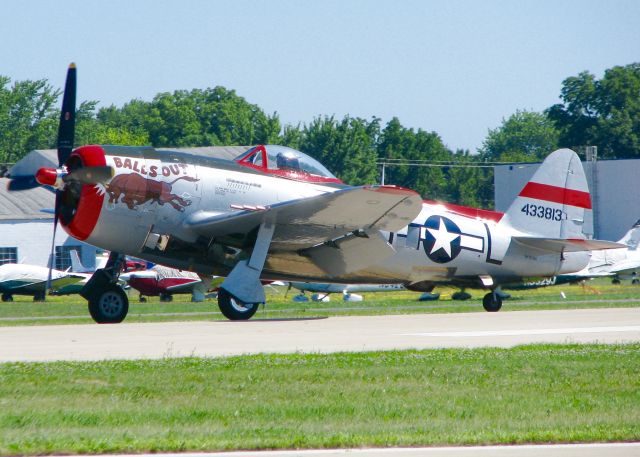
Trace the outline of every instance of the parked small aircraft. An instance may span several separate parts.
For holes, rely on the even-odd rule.
[[[160,152],[150,147],[82,146],[74,149],[75,95],[76,68],[73,64],[68,71],[58,136],[59,169],[41,168],[34,178],[15,178],[10,185],[12,191],[38,184],[56,188],[55,230],[58,219],[69,235],[112,252],[106,267],[97,271],[81,292],[88,299],[90,313],[97,322],[121,322],[128,312],[128,300],[116,284],[125,254],[183,270],[226,277],[219,290],[218,303],[222,313],[230,319],[249,319],[266,299],[260,279],[317,282],[401,284],[413,291],[431,291],[436,284],[480,285],[491,290],[483,299],[485,309],[496,312],[501,306],[501,297],[493,292],[498,285],[527,277],[542,277],[580,270],[589,262],[588,250],[621,247],[615,243],[586,240],[582,230],[585,212],[592,208],[583,168],[575,152],[565,149],[551,153],[500,221],[452,213],[446,206],[423,203],[418,193],[393,186],[348,186],[331,174],[323,165],[303,153],[281,146],[255,146],[232,161],[201,157],[177,152]]]
[[[140,293],[140,301],[146,301],[145,297],[154,296],[159,296],[161,301],[172,301],[174,293],[188,293],[192,294],[192,301],[203,301],[207,291],[204,283],[196,273],[165,267],[160,265],[156,265],[150,269],[125,273],[120,275],[120,279],[128,284]]]
[[[298,282],[289,282],[289,289],[293,288],[297,289],[302,293],[293,298],[296,301],[303,301],[302,297],[306,297],[304,292],[313,292],[312,300],[317,301],[324,301],[330,294],[337,293],[341,293],[344,301],[359,301],[363,298],[356,293],[371,292],[384,292],[406,290],[403,284],[348,284],[326,283]]]
[[[55,292],[83,280],[83,276],[75,273],[61,271],[40,266],[24,264],[9,264],[0,265],[0,288],[1,298],[3,302],[13,301],[13,295],[30,295],[34,297],[34,301],[44,301],[46,293],[49,275],[51,274],[50,286],[51,290]]]
[[[640,251],[638,247],[640,243],[640,219],[632,227],[618,242],[626,246],[624,248],[593,252],[587,268],[575,274],[592,277],[599,276],[613,276],[613,282],[618,283],[622,280],[631,280],[634,285],[640,283]]]

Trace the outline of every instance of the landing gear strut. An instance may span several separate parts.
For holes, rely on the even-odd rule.
[[[81,296],[88,300],[88,307],[91,317],[98,323],[119,323],[124,320],[128,312],[129,304],[127,295],[117,283],[118,278],[123,267],[125,259],[124,255],[112,252],[104,268],[96,270],[90,279],[80,292]]]
[[[230,320],[248,320],[254,315],[258,308],[259,303],[244,303],[230,293],[225,288],[220,288],[218,294],[218,305],[222,314]]]
[[[483,306],[486,311],[491,312],[496,312],[500,310],[502,306],[502,298],[497,291],[493,291],[486,294],[483,298]]]

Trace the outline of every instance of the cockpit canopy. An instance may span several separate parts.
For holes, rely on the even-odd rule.
[[[311,182],[326,182],[341,183],[341,181],[337,178],[318,161],[303,153],[294,149],[288,147],[277,145],[259,145],[250,149],[233,160],[241,165],[286,178]]]

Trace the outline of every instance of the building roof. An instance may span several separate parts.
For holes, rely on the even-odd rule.
[[[33,220],[37,219],[46,220],[53,220],[53,215],[42,210],[53,210],[55,203],[55,194],[51,190],[41,187],[18,192],[7,192],[8,179],[0,177],[0,221],[13,220]],[[11,176],[33,176],[40,167],[57,167],[57,153],[55,149],[47,149],[45,150],[33,150],[24,157],[11,168],[10,172]],[[185,148],[158,148],[159,151],[179,151],[201,156],[220,158],[230,160],[236,157],[250,148],[252,146],[211,146],[209,147]]]
[[[32,189],[16,192],[8,192],[7,187],[10,180],[6,178],[0,178],[0,221],[15,220],[53,220],[53,215],[42,210],[53,210],[55,203],[55,193],[43,187],[37,187]]]

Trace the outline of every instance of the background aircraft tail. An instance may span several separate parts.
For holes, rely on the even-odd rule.
[[[640,220],[638,220],[632,227],[618,242],[627,245],[630,250],[636,250],[640,242]]]
[[[569,149],[561,149],[555,151],[548,156],[522,190],[509,208],[501,222],[509,225],[518,231],[544,238],[567,239],[584,239],[583,227],[586,211],[591,211],[591,200],[583,167],[577,154]]]
[[[75,272],[79,272],[86,273],[91,272],[91,270],[87,268],[82,264],[78,254],[78,251],[76,249],[72,249],[69,251],[71,262],[71,271]]]

